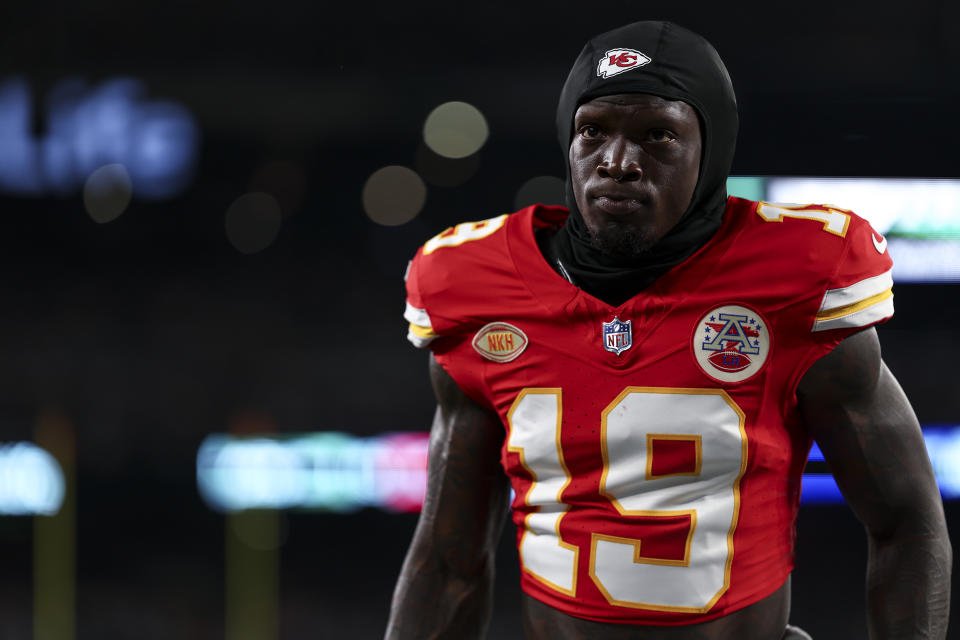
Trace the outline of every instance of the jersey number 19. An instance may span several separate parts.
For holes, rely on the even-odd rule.
[[[739,482],[746,468],[747,448],[743,411],[720,389],[688,389],[627,387],[601,413],[601,448],[604,463],[598,491],[619,514],[618,520],[672,528],[670,535],[685,536],[683,558],[658,558],[645,551],[643,539],[618,536],[599,530],[591,532],[588,569],[591,580],[611,605],[663,611],[708,612],[729,587],[734,535],[739,513]],[[534,481],[520,499],[534,509],[526,516],[519,552],[524,571],[551,589],[576,597],[580,548],[563,540],[560,529],[564,518],[578,518],[578,510],[563,503],[563,494],[572,480],[561,447],[562,391],[556,387],[523,389],[508,412],[508,449],[516,453]],[[689,462],[677,468],[664,467],[656,458],[670,451],[684,452]],[[675,531],[678,516],[688,517],[683,531]]]

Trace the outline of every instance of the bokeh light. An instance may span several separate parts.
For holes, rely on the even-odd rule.
[[[253,254],[261,251],[271,245],[279,233],[282,217],[280,205],[272,195],[261,192],[251,192],[238,197],[228,208],[225,219],[225,230],[229,241],[240,253]]]
[[[487,122],[483,115],[476,107],[464,102],[455,101],[445,103],[434,109],[428,116],[424,125],[424,141],[436,154],[450,158],[464,158],[477,152],[486,142],[489,132]]]
[[[0,515],[23,515],[34,514],[53,515],[57,513],[62,505],[65,493],[65,480],[62,469],[56,459],[47,451],[29,442],[0,443]]]
[[[418,174],[409,168],[397,165],[391,165],[377,170],[367,180],[362,191],[363,208],[369,218],[380,225],[395,226],[404,224],[416,217],[425,204],[427,190],[425,184]]]
[[[129,205],[132,195],[132,183],[128,172],[122,164],[112,163],[100,167],[93,171],[85,182],[83,192],[83,200],[85,209],[94,221],[101,224],[112,221],[121,215]]]
[[[524,183],[518,191],[514,201],[515,208],[520,209],[533,204],[556,205],[565,205],[565,196],[564,181],[554,176],[537,176]]]
[[[419,175],[429,184],[441,187],[457,187],[467,182],[478,170],[480,163],[479,155],[475,154],[462,158],[457,159],[440,156],[424,144],[420,144],[415,154],[414,167]]]

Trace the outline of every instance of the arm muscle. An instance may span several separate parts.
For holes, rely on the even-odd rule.
[[[430,373],[438,404],[431,430],[427,494],[418,524],[395,590],[387,634],[388,639],[413,638],[484,638],[492,600],[493,555],[505,518],[509,489],[498,460],[504,432],[499,416],[469,399],[431,356]]]
[[[867,578],[868,626],[871,638],[945,638],[949,605],[951,553],[942,505],[917,419],[902,389],[881,359],[876,332],[871,328],[847,338],[832,352],[813,365],[798,387],[798,398],[806,426],[818,442],[844,496],[865,527],[869,545]]]

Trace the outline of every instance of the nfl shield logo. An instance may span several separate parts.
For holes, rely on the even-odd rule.
[[[612,352],[618,355],[632,346],[632,321],[628,320],[624,322],[615,317],[611,322],[606,322],[602,323],[604,348],[608,351]]]

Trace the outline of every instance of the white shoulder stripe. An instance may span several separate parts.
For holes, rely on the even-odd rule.
[[[428,314],[425,309],[420,309],[413,306],[408,302],[406,302],[406,307],[403,316],[408,322],[419,326],[433,328]]]
[[[847,287],[827,290],[825,294],[817,316],[828,314],[830,310],[837,309],[855,304],[882,293],[893,287],[892,269],[878,275],[867,278]]]
[[[890,317],[894,313],[893,298],[893,294],[883,297],[877,302],[846,315],[814,321],[813,332],[841,328],[848,328],[865,327]]]

